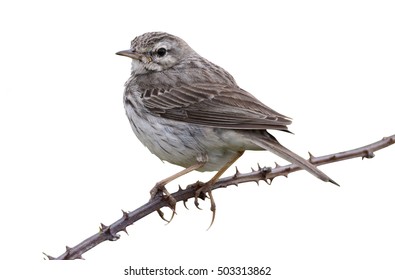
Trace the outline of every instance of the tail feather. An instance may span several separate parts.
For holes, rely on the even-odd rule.
[[[293,152],[280,144],[272,135],[265,131],[266,132],[263,138],[261,138],[258,140],[254,141],[254,143],[264,149],[269,151],[290,162],[297,165],[310,173],[316,177],[326,182],[330,182],[338,186],[340,185],[337,183],[311,163]]]

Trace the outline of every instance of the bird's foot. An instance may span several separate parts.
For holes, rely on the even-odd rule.
[[[164,213],[160,209],[156,211],[162,219],[167,222],[170,223],[174,217],[176,208],[176,204],[177,202],[175,198],[169,193],[163,184],[159,183],[158,183],[151,189],[150,194],[151,196],[150,201],[154,200],[155,198],[160,197],[167,201],[168,205],[168,206],[172,211],[172,215],[170,219],[168,220],[164,217]]]
[[[210,209],[212,212],[212,219],[208,229],[212,226],[215,219],[216,209],[216,205],[213,197],[211,188],[213,184],[210,181],[206,183],[198,182],[193,186],[196,188],[194,202],[195,206],[199,209],[201,209],[199,206],[198,198],[205,199],[206,195],[207,192],[210,199],[210,205],[211,203]]]

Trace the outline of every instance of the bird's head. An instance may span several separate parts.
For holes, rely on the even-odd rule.
[[[151,71],[164,71],[178,64],[183,61],[192,54],[194,54],[194,52],[182,39],[170,34],[162,32],[150,32],[139,36],[132,40],[130,49],[117,52],[116,54],[132,58],[132,71],[136,74],[144,74]]]

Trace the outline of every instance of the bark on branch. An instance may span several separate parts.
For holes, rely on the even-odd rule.
[[[133,211],[129,212],[122,211],[122,217],[118,220],[108,226],[101,224],[100,231],[73,247],[66,246],[66,251],[58,257],[54,258],[44,253],[49,260],[60,260],[83,259],[81,255],[106,240],[114,241],[120,238],[119,231],[127,232],[126,228],[151,213],[156,211],[165,206],[169,206],[167,200],[162,197],[157,198],[145,204]],[[224,188],[231,185],[236,185],[248,182],[257,182],[262,180],[270,184],[275,177],[282,176],[286,176],[290,173],[300,170],[299,166],[292,164],[284,166],[277,166],[274,168],[258,167],[257,170],[247,173],[240,173],[236,168],[236,173],[232,176],[219,179],[212,189]],[[336,162],[358,157],[367,158],[373,158],[376,151],[384,148],[395,143],[395,134],[389,137],[385,137],[381,140],[359,148],[343,152],[317,157],[310,155],[309,161],[317,166]],[[185,202],[189,199],[194,197],[196,183],[190,185],[184,189],[180,189],[172,195],[177,202],[181,201]]]

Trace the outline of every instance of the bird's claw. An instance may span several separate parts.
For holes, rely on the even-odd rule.
[[[164,213],[160,209],[156,211],[159,214],[160,218],[167,222],[168,223],[170,223],[174,217],[176,208],[176,204],[177,202],[175,198],[168,192],[164,185],[160,184],[156,184],[154,188],[151,189],[150,194],[151,196],[150,201],[154,200],[155,198],[160,197],[167,201],[168,205],[168,206],[172,211],[172,215],[170,219],[168,220],[164,217]]]
[[[210,209],[212,212],[212,219],[210,224],[207,230],[211,228],[215,219],[216,209],[216,205],[211,190],[212,184],[206,183],[204,184],[200,182],[197,182],[196,186],[197,188],[195,192],[194,203],[197,208],[201,210],[200,206],[199,208],[198,198],[200,198],[204,199],[206,197],[206,191],[208,194],[209,199],[210,197],[210,205],[211,203]]]

